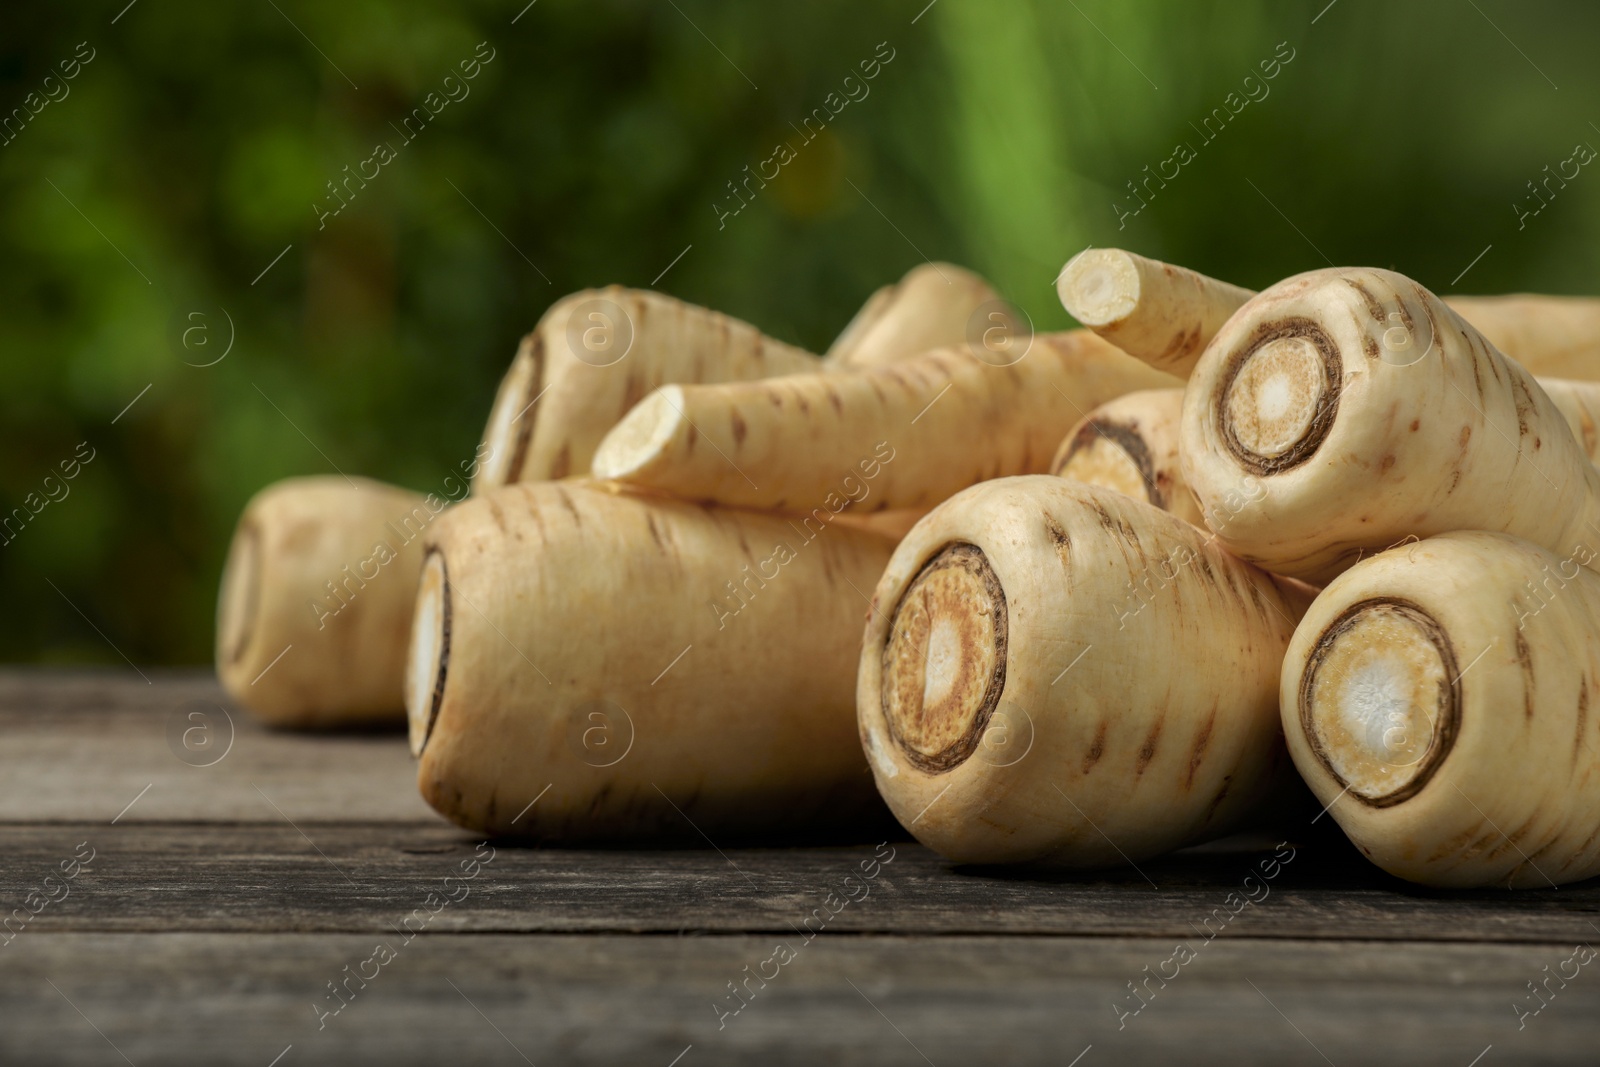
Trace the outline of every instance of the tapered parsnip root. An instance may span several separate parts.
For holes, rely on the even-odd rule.
[[[926,263],[913,268],[898,283],[877,290],[829,348],[824,359],[834,367],[856,369],[878,366],[934,349],[958,345],[989,330],[1008,330],[1013,336],[1025,333],[1022,317],[980,276],[949,263]]]
[[[683,498],[754,508],[804,512],[820,508],[869,510],[929,507],[977,481],[1006,475],[1045,472],[1062,435],[1093,406],[1132,390],[1174,385],[1174,378],[1154,371],[1085,331],[1040,335],[1017,362],[994,366],[966,347],[935,351],[865,371],[702,386],[666,386],[643,401],[609,434],[595,455],[595,475]]]
[[[1224,553],[1193,525],[1109,490],[1046,475],[996,480],[968,489],[932,511],[899,545],[876,591],[861,651],[857,699],[860,732],[880,791],[904,828],[955,862],[1035,862],[1086,868],[1131,862],[1227,831],[1289,773],[1278,720],[1277,681],[1282,654],[1309,597]]]
[[[1294,636],[1282,668],[1281,703],[1290,752],[1303,778],[1362,852],[1392,874],[1428,885],[1539,887],[1600,875],[1600,578],[1584,567],[1600,543],[1594,532],[1557,554],[1503,534],[1447,533],[1364,560],[1334,581],[1315,601]]]
[[[522,481],[554,480],[586,472],[596,446],[608,430],[645,395],[664,383],[741,380],[820,369],[818,357],[767,337],[748,324],[657,292],[614,287],[576,292],[553,305],[522,343],[496,397],[484,438],[486,456],[473,487],[475,492]]]
[[[1524,368],[1504,357],[1434,295],[1399,274],[1373,269],[1318,270],[1280,283],[1252,299],[1224,326],[1197,367],[1186,392],[1180,442],[1183,472],[1209,524],[1235,553],[1278,573],[1322,583],[1362,557],[1409,537],[1470,529],[1508,532],[1554,549],[1570,544],[1600,521],[1600,477],[1555,405]]]
[[[444,501],[367,480],[332,476],[287,479],[261,491],[248,504],[239,521],[223,573],[218,604],[216,660],[218,674],[230,697],[272,724],[305,727],[403,721],[403,674],[416,584],[422,562],[422,532],[445,507]]]
[[[1563,416],[1578,443],[1592,461],[1600,460],[1600,382],[1541,377],[1537,380]]]
[[[912,510],[865,512],[844,511],[834,520],[849,526],[873,532],[897,542],[903,538],[926,514],[926,510]]]
[[[1063,304],[1078,321],[1138,358],[1180,377],[1187,377],[1222,325],[1255,293],[1195,272],[1116,249],[1089,249],[1068,262],[1056,284]],[[1600,298],[1519,294],[1499,296],[1444,298],[1444,302],[1481,332],[1493,346],[1535,374],[1590,381],[1600,380]]]
[[[442,814],[473,831],[559,841],[660,838],[702,841],[701,835],[859,825],[880,811],[854,730],[851,680],[866,594],[882,572],[894,542],[858,529],[825,527],[624,494],[567,482],[510,487],[465,502],[430,530],[411,646],[406,699],[423,797]]]
[[[1141,391],[1117,398],[1095,409],[1065,437],[1050,468],[1058,475],[1109,488],[1149,503],[1203,528],[1206,519],[1182,475],[1179,444],[1183,391],[1179,389]],[[1600,455],[1600,383],[1552,379],[1538,379],[1593,462]],[[1219,501],[1219,512],[1225,520],[1230,507],[1239,503],[1237,499]]]
[[[1514,294],[1491,296],[1447,296],[1446,303],[1487,337],[1496,348],[1537,375],[1586,381],[1600,381],[1600,298]]]
[[[1249,291],[1189,270],[1116,249],[1091,248],[1080,253],[1066,264],[1057,280],[1057,292],[1064,306],[1074,318],[1106,340],[1155,367],[1181,377],[1187,377],[1206,346],[1227,319],[1252,295]]]
[[[1096,407],[1068,433],[1057,452],[1051,468],[1053,474],[1113,490],[1149,503],[1199,527],[1204,525],[1202,514],[1182,477],[1179,456],[1179,436],[1184,390],[1174,388],[1133,392]]]

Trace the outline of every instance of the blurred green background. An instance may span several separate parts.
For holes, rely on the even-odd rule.
[[[472,451],[516,340],[560,294],[604,283],[650,286],[751,320],[773,335],[821,351],[869,292],[930,256],[984,272],[1044,329],[1069,325],[1051,287],[1060,264],[1086,245],[1121,245],[1255,287],[1330,262],[1394,267],[1441,291],[1600,292],[1600,176],[1585,169],[1521,227],[1513,204],[1583,141],[1600,147],[1599,7],[1582,3],[1170,0],[824,0],[784,4],[694,0],[517,0],[508,3],[100,0],[72,5],[9,5],[0,37],[0,203],[0,508],[61,492],[0,548],[4,660],[122,664],[208,662],[217,576],[235,517],[252,492],[281,476],[343,469],[431,491]],[[880,48],[894,57],[745,210],[719,225],[715,203]],[[380,141],[402,145],[396,125],[482,43],[494,59],[321,230],[314,205]],[[1182,142],[1195,156],[1120,229],[1117,205]],[[95,455],[70,483],[44,482],[83,442]],[[1268,82],[1258,65],[1293,53]]]

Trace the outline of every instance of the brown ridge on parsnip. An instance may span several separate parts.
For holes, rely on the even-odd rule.
[[[440,711],[447,677],[451,647],[451,591],[447,559],[436,549],[432,549],[428,555],[438,555],[441,567],[441,632],[438,663],[434,687],[430,699],[427,725],[418,746],[416,755],[420,757],[425,749]]]
[[[253,564],[251,573],[248,578],[244,603],[238,610],[242,620],[230,648],[226,651],[227,661],[232,664],[237,662],[253,637],[256,624],[256,616],[259,610],[261,556],[260,551],[261,542],[259,530],[254,522],[245,522],[241,527],[239,534],[240,541],[250,547],[249,556]]]
[[[532,439],[537,403],[541,394],[545,360],[543,331],[536,330],[527,339],[531,368],[522,411],[517,417],[517,427],[514,438],[513,452],[505,479],[506,484],[513,484],[519,481]]]

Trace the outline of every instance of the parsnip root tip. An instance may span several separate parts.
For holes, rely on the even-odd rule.
[[[932,775],[959,767],[978,748],[1005,686],[1008,622],[1004,589],[981,549],[969,543],[955,543],[936,553],[923,567],[897,605],[882,654],[881,699],[884,718],[895,741],[911,764]]]
[[[1364,600],[1349,607],[1330,624],[1312,649],[1301,683],[1300,708],[1304,733],[1317,760],[1345,791],[1372,807],[1388,807],[1411,798],[1428,783],[1450,752],[1459,728],[1458,674],[1452,645],[1438,621],[1413,602],[1386,597]]]
[[[260,533],[253,524],[244,524],[235,539],[224,568],[219,603],[219,642],[223,663],[234,664],[247,648],[256,628],[256,617],[260,604],[261,570],[260,551]]]
[[[1064,307],[1082,325],[1092,328],[1112,325],[1127,317],[1138,306],[1141,288],[1139,271],[1127,252],[1116,249],[1091,248],[1080,253],[1066,264],[1057,280],[1057,291]]]
[[[635,473],[655,458],[674,437],[685,419],[683,389],[677,385],[669,384],[659,388],[637,404],[607,435],[596,452],[592,464],[592,473],[599,479],[620,479]]]
[[[443,554],[432,550],[427,556],[420,581],[411,635],[406,681],[406,700],[411,750],[414,756],[420,757],[428,741],[442,701],[449,663],[451,632],[451,600],[448,573]]]
[[[1277,474],[1304,463],[1316,452],[1335,424],[1342,378],[1342,361],[1337,347],[1321,326],[1307,319],[1288,319],[1267,324],[1232,356],[1218,385],[1216,413],[1219,436],[1238,463],[1255,474]]]

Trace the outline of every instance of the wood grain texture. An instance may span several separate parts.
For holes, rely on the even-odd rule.
[[[955,868],[907,840],[852,894],[844,892],[882,853],[872,844],[669,850],[543,850],[480,842],[441,822],[419,800],[400,735],[300,735],[262,730],[235,710],[235,747],[213,767],[188,766],[168,742],[173,712],[218,701],[216,684],[199,672],[169,675],[0,671],[0,1064],[245,1064],[260,1067],[323,1063],[770,1064],[1325,1064],[1545,1064],[1594,1063],[1600,1025],[1600,960],[1564,982],[1554,977],[1580,944],[1600,944],[1600,881],[1547,891],[1447,893],[1410,888],[1372,867],[1323,820],[1285,815],[1294,856],[1263,884],[1258,874],[1279,837],[1235,838],[1124,870],[1079,875]],[[26,901],[87,842],[96,856],[57,899],[30,916]],[[1254,870],[1256,900],[1215,927]],[[737,1015],[718,1016],[736,1006],[728,984],[749,979],[755,994]],[[750,974],[771,971],[779,942],[795,954],[763,988]],[[319,1029],[319,1012],[342,1004],[327,984],[342,979],[350,1002]],[[393,955],[362,988],[358,978],[382,943]],[[1179,942],[1195,954],[1165,984]]]
[[[421,937],[397,951],[364,988],[351,981],[348,1002],[336,1017],[317,1014],[339,1003],[325,984],[372,956],[377,935],[61,935],[17,940],[5,960],[0,1062],[105,1065],[120,1063],[112,1043],[134,1064],[237,1064],[264,1067],[291,1044],[279,1067],[323,1063],[634,1064],[687,1066],[730,1063],[862,1065],[1067,1064],[1091,1045],[1078,1067],[1107,1064],[1443,1065],[1465,1067],[1490,1044],[1495,1047],[1480,1065],[1591,1063],[1600,980],[1585,972],[1520,1031],[1512,1003],[1544,965],[1564,960],[1571,946],[1421,944],[1405,952],[1370,943],[1216,941],[1120,1028],[1116,1004],[1132,1001],[1124,984],[1168,957],[1166,942],[1106,938],[864,937],[823,934],[797,952],[734,1016],[719,1016],[735,1004],[727,986],[772,956],[778,935],[697,937],[553,936]]]
[[[0,672],[0,822],[109,821],[146,788],[150,787],[120,822],[185,822],[282,823],[285,814],[299,824],[348,820],[433,825],[439,820],[418,795],[415,767],[402,732],[301,734],[270,729],[227,700],[210,671],[147,672],[152,685],[130,670],[62,672],[9,669]],[[220,752],[231,725],[232,748],[210,767],[183,762],[174,748],[191,725],[211,731]],[[211,757],[200,752],[188,754],[197,764]]]
[[[13,907],[84,840],[98,851],[92,869],[80,875],[67,898],[41,914],[33,928],[62,931],[383,932],[473,858],[478,842],[449,827],[307,826],[305,835],[283,821],[276,826],[142,825],[73,824],[5,827],[6,863],[0,873],[0,908]],[[466,899],[443,913],[431,929],[481,933],[780,933],[824,905],[830,891],[843,898],[847,877],[875,867],[873,846],[661,851],[537,850],[497,844]],[[864,898],[839,912],[829,929],[859,933],[941,935],[1096,935],[1170,939],[1195,936],[1195,927],[1241,888],[1263,855],[1239,839],[1237,848],[1185,853],[1140,866],[1155,885],[1133,870],[1062,876],[954,868],[915,842],[896,841]],[[1249,883],[1258,899],[1229,920],[1224,936],[1241,938],[1508,942],[1599,941],[1600,881],[1549,891],[1446,893],[1411,888],[1363,862],[1354,851],[1324,842],[1304,846],[1261,891],[1259,877]]]

